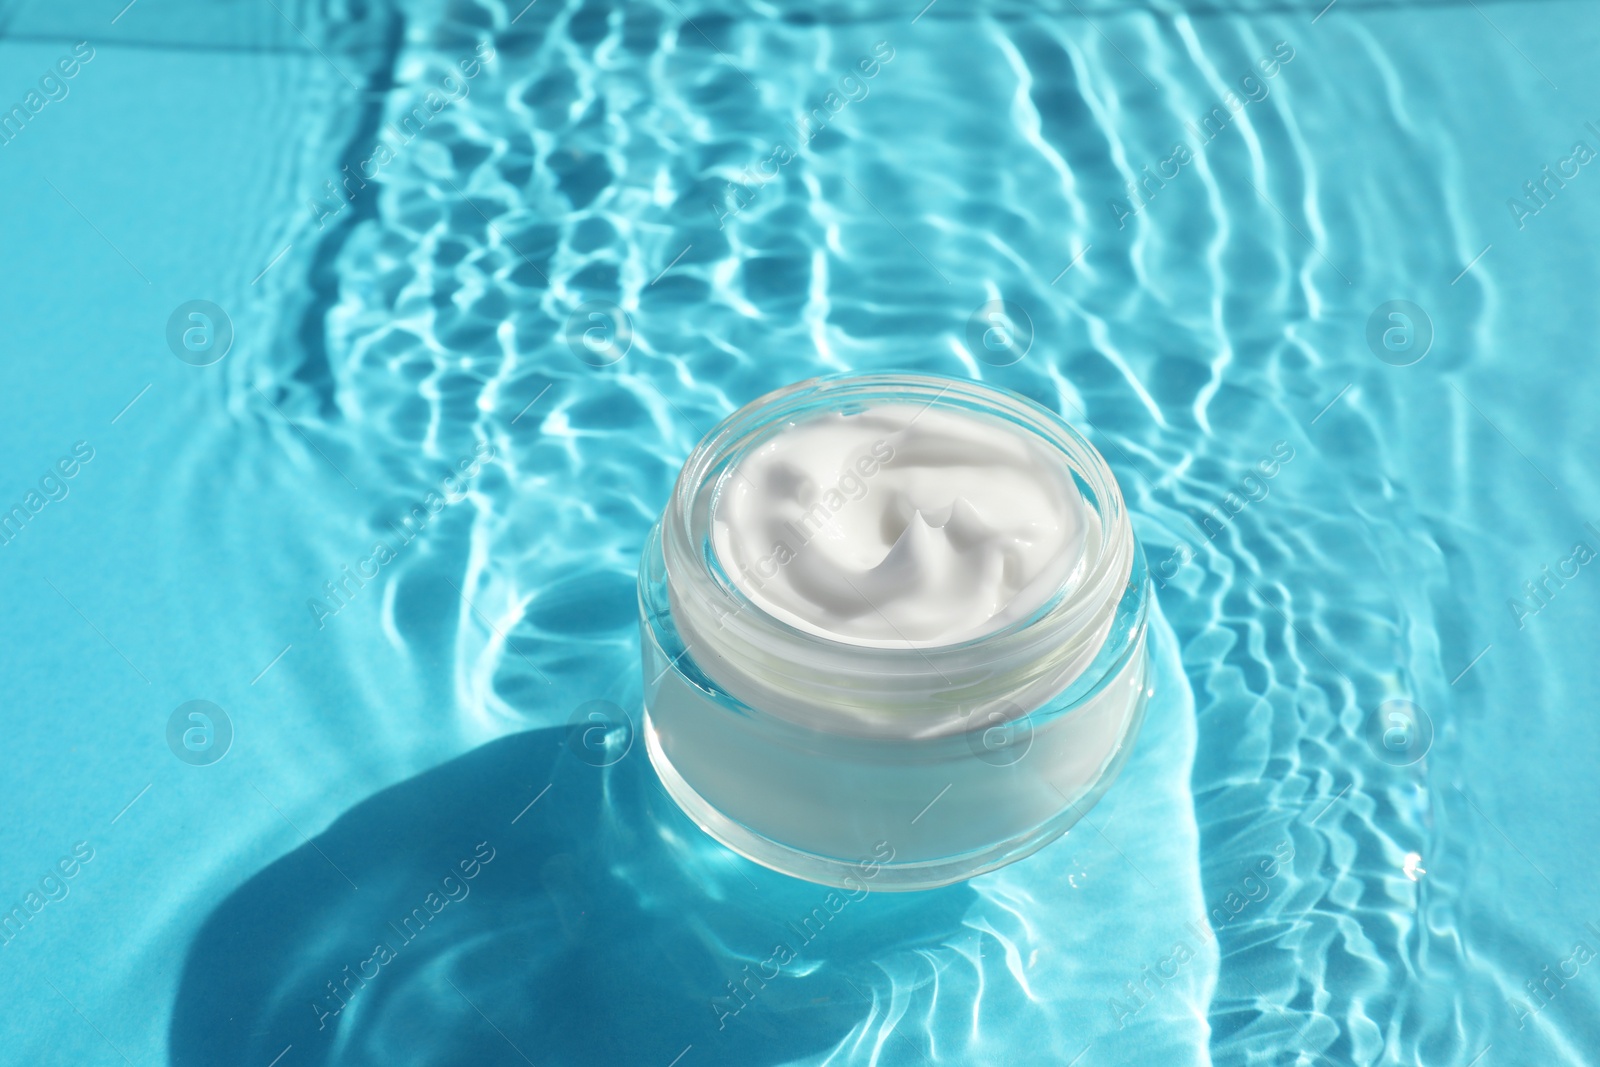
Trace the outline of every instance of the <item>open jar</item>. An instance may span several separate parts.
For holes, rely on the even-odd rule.
[[[642,556],[639,585],[647,753],[668,793],[707,833],[753,861],[805,880],[842,887],[913,891],[957,882],[1025,857],[1068,830],[1110,785],[1130,751],[1150,691],[1146,630],[1150,583],[1117,482],[1099,453],[1056,414],[1015,393],[970,381],[931,375],[873,374],[814,378],[765,395],[726,418],[692,452]],[[977,468],[972,455],[990,453],[1033,462],[1025,487],[1067,532],[1040,558],[1036,524],[983,558],[983,570],[1024,589],[999,604],[989,589],[975,625],[926,630],[933,612],[916,599],[940,573],[962,590],[971,585],[960,560],[883,559],[904,580],[884,594],[861,574],[840,578],[861,600],[860,611],[837,618],[762,585],[811,548],[738,544],[757,527],[737,520],[780,484],[836,535],[871,530],[900,554],[908,525],[930,514],[937,533],[959,548],[972,545],[989,517],[960,502],[906,516],[908,495],[938,493],[946,481],[1003,503],[1006,471]],[[865,486],[850,516],[828,505],[833,498],[788,469],[760,463],[792,441],[801,453],[827,456],[800,434],[843,427],[853,432],[875,419],[889,430],[852,483]],[[813,565],[805,582],[788,581],[803,592],[832,579]],[[945,468],[913,468],[937,454]]]

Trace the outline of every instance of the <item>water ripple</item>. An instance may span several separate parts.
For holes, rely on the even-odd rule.
[[[632,586],[637,553],[680,462],[705,429],[748,398],[814,372],[895,367],[971,374],[1031,395],[1086,428],[1122,479],[1182,653],[1165,680],[1164,740],[1141,741],[1148,762],[1100,810],[1034,861],[976,881],[959,932],[878,959],[814,1056],[827,1063],[987,1062],[1045,1046],[1064,1062],[1086,1049],[1242,1064],[1291,1048],[1338,1062],[1468,1062],[1491,1036],[1470,997],[1517,997],[1506,961],[1476,962],[1452,932],[1464,918],[1460,872],[1417,875],[1422,858],[1484,853],[1475,815],[1434,768],[1460,745],[1452,680],[1464,601],[1452,588],[1476,480],[1449,474],[1448,507],[1395,478],[1433,419],[1393,433],[1418,403],[1360,341],[1370,309],[1478,245],[1450,172],[1458,160],[1412,97],[1428,86],[1349,12],[1312,29],[1314,5],[1166,11],[1081,5],[1091,17],[1052,18],[1029,6],[943,3],[923,16],[861,4],[748,13],[648,3],[462,3],[412,14],[379,118],[400,124],[487,42],[498,56],[394,155],[314,279],[328,367],[282,344],[268,394],[315,422],[330,450],[385,466],[400,485],[419,485],[481,443],[495,450],[455,533],[405,562],[384,603],[388,636],[420,659],[445,646],[455,694],[479,739],[556,722],[586,698],[638,708]],[[1368,716],[1396,696],[1433,709],[1436,750],[1409,767],[1390,767],[1369,742]],[[1032,350],[1013,363],[969,342],[969,317],[993,299],[1026,309]],[[1481,341],[1495,289],[1478,274],[1428,290],[1469,348]],[[1381,168],[1346,159],[1335,122],[1357,122],[1402,156]],[[599,350],[569,343],[589,304],[627,316],[608,320]],[[696,918],[707,953],[733,963],[757,951]],[[680,840],[663,843],[726,888],[711,859]],[[1456,403],[1446,410],[1457,454],[1475,414]],[[1317,72],[1332,48],[1349,67],[1342,81]],[[434,973],[417,972],[417,997],[446,996]],[[443,582],[462,594],[443,621],[436,610]],[[614,856],[624,883],[649,883]]]

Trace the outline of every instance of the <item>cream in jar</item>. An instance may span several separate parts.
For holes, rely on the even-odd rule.
[[[713,429],[688,458],[640,564],[646,750],[667,792],[705,831],[745,856],[785,873],[832,885],[848,884],[870,860],[876,889],[920,889],[961,880],[1028,855],[1069,828],[1111,783],[1129,753],[1148,696],[1147,613],[1150,584],[1117,483],[1099,453],[1057,415],[1023,397],[979,383],[926,374],[838,376],[799,383],[749,403]]]

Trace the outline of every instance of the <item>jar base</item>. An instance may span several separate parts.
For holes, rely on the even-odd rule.
[[[1122,743],[1101,774],[1078,796],[1070,800],[1055,817],[1020,836],[968,853],[934,860],[900,863],[874,855],[851,860],[819,855],[782,844],[752,830],[713,806],[681,776],[663,749],[647,707],[643,713],[643,730],[648,757],[664,789],[679,808],[709,836],[746,859],[779,873],[818,884],[855,891],[911,892],[934,889],[962,882],[1026,858],[1067,833],[1113,784],[1132,751],[1150,694],[1146,680]]]

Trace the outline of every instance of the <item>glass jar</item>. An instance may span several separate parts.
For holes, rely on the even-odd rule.
[[[925,889],[960,881],[1027,856],[1069,829],[1109,786],[1131,750],[1150,690],[1146,632],[1150,584],[1119,487],[1100,453],[1056,414],[1015,393],[967,380],[918,373],[821,377],[780,389],[742,407],[712,430],[687,459],[642,556],[639,585],[647,753],[668,793],[705,831],[738,853],[778,871],[825,885],[892,890]],[[748,451],[809,416],[906,403],[945,407],[1032,434],[1070,470],[1090,519],[1082,563],[1033,614],[960,644],[883,648],[838,640],[796,628],[761,609],[725,570],[713,546],[713,520],[721,488]]]

